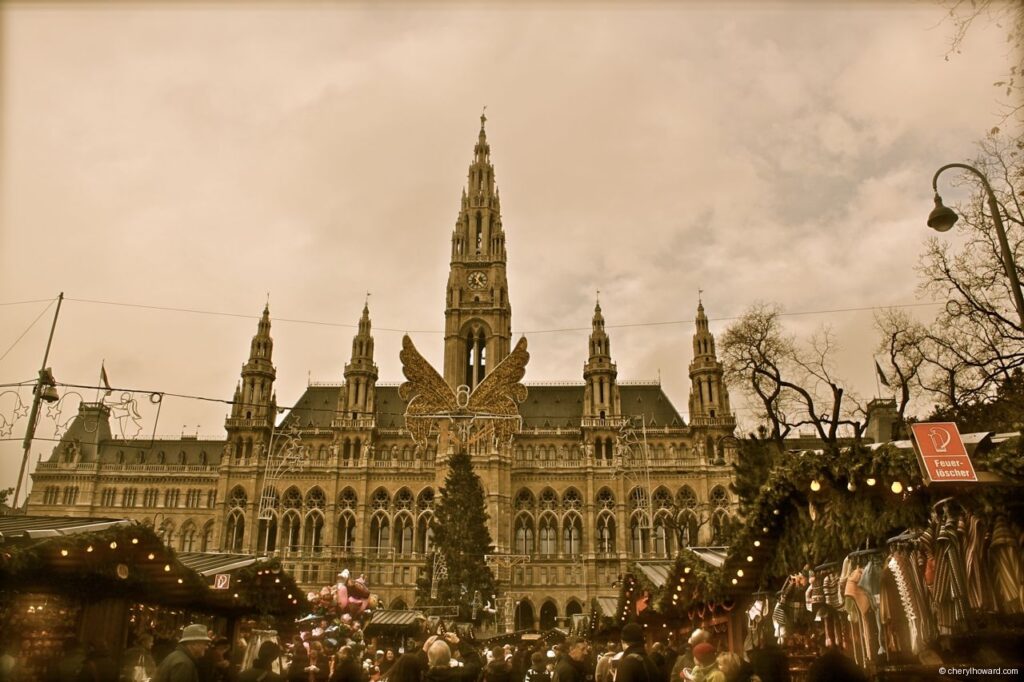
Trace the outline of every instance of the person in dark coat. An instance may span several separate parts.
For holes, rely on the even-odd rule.
[[[642,627],[634,622],[623,627],[620,635],[620,639],[623,649],[623,655],[619,662],[615,682],[659,682],[660,678],[658,669],[646,653],[644,644],[645,639]]]
[[[807,682],[867,682],[869,678],[864,671],[860,668],[837,647],[831,646],[821,656],[812,663],[808,671]]]
[[[382,678],[388,682],[421,682],[421,678],[423,671],[423,666],[419,657],[414,653],[408,653],[400,655],[389,668]]]
[[[284,678],[272,670],[273,663],[281,656],[281,648],[276,642],[268,640],[262,643],[251,668],[241,673],[238,678],[238,682],[283,682]]]
[[[339,649],[338,656],[333,673],[330,678],[330,682],[363,682],[364,678],[364,674],[362,669],[356,659],[353,649],[349,646],[344,646]],[[391,670],[393,675],[395,670]]]
[[[104,643],[94,642],[89,645],[87,655],[83,665],[77,677],[78,682],[105,682],[118,679],[119,669]]]
[[[580,638],[573,637],[566,640],[562,648],[563,653],[556,663],[552,677],[560,682],[585,682],[586,672],[584,666],[588,649],[586,641]],[[657,682],[655,679],[650,682]]]
[[[193,624],[184,628],[177,648],[163,659],[158,668],[152,682],[199,682],[198,672],[196,661],[204,655],[211,641],[208,635],[206,626],[199,624]]]
[[[217,637],[201,658],[196,661],[200,682],[234,682],[236,676],[228,655],[231,645],[230,640],[224,637]]]

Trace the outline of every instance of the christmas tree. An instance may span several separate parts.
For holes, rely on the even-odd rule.
[[[488,515],[486,511],[483,486],[473,469],[469,454],[459,452],[449,459],[449,468],[431,524],[433,532],[433,551],[429,557],[426,568],[417,583],[417,605],[433,605],[458,606],[460,621],[479,621],[483,603],[496,593],[495,577],[485,561],[485,555],[493,553],[492,540],[487,527]],[[445,570],[435,570],[435,561],[442,561]]]

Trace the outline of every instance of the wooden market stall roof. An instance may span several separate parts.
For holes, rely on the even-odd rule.
[[[292,578],[275,563],[247,555],[207,553],[186,553],[179,555],[164,545],[151,528],[122,519],[109,519],[33,516],[0,516],[0,582],[4,587],[50,591],[96,599],[121,597],[155,605],[186,608],[201,612],[232,614],[257,613],[289,615],[305,608],[305,599]],[[236,571],[230,590],[212,590],[208,576]]]

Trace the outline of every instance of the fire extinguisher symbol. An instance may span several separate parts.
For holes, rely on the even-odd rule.
[[[928,429],[928,435],[936,452],[945,453],[952,440],[952,436],[947,429],[936,427]]]

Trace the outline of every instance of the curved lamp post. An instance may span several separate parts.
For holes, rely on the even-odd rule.
[[[927,225],[939,232],[945,232],[951,229],[959,217],[955,211],[943,205],[941,197],[937,192],[937,182],[940,174],[948,169],[956,168],[972,172],[980,179],[985,189],[1000,245],[1004,269],[1009,281],[1016,309],[1020,318],[1021,329],[1024,330],[1024,298],[1002,219],[998,203],[986,176],[979,170],[969,165],[958,163],[943,165],[935,173],[932,184],[935,192],[935,207],[928,216]]]

